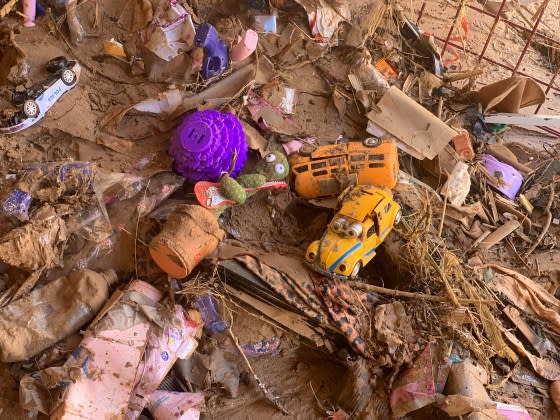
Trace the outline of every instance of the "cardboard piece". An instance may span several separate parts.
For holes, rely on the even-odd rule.
[[[415,151],[416,156],[431,159],[435,158],[457,134],[457,132],[393,85],[379,101],[376,108],[368,114],[368,119],[394,136],[401,142]]]
[[[544,103],[546,96],[539,84],[530,78],[522,76],[514,76],[486,86],[478,91],[477,98],[478,102],[484,106],[484,113],[491,111],[511,113],[518,113],[521,108]]]

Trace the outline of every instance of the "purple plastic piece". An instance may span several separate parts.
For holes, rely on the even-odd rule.
[[[1,207],[4,214],[8,216],[13,216],[20,219],[26,220],[29,218],[28,213],[32,198],[30,194],[19,189],[15,187],[3,201]]]
[[[229,171],[234,153],[237,155],[234,169],[231,175],[236,176],[241,170],[246,160],[248,148],[242,126],[237,117],[230,113],[223,113],[213,110],[205,110],[188,115],[176,129],[168,152],[174,159],[174,166],[176,171],[190,182],[195,183],[199,181],[217,181],[223,172]]]
[[[509,199],[514,200],[523,182],[522,174],[514,168],[509,165],[498,160],[493,156],[485,154],[481,159],[483,165],[488,172],[495,178],[499,180],[499,183],[495,183],[489,179],[488,183],[494,187],[498,191],[505,195]]]
[[[280,347],[281,341],[279,337],[274,337],[269,339],[264,339],[260,341],[255,343],[251,343],[241,344],[241,348],[243,352],[248,358],[252,358],[261,356],[266,355],[275,355],[280,353]],[[235,354],[238,353],[238,349],[234,346],[230,345],[220,345],[219,348],[224,351]]]
[[[214,298],[209,294],[200,296],[194,301],[199,311],[204,322],[204,327],[209,333],[214,334],[221,333],[225,331],[229,327],[229,323],[226,322],[220,319],[220,317],[216,307],[216,303]]]
[[[225,71],[228,65],[228,49],[226,44],[221,40],[215,27],[208,23],[204,23],[197,28],[194,42],[196,47],[203,48],[204,50],[204,57],[202,65],[201,74],[203,79],[208,79],[219,75]]]

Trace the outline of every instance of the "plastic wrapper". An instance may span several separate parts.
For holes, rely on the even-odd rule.
[[[129,405],[130,411],[127,418],[132,419],[138,418],[147,401],[149,395],[155,392],[178,358],[189,358],[199,344],[195,338],[200,333],[201,325],[194,321],[187,319],[181,306],[176,305],[174,315],[170,323],[163,328],[154,326],[148,336],[148,342],[144,356],[138,370],[138,376],[141,375],[141,379],[134,388]]]
[[[161,298],[161,293],[150,284],[135,279],[124,292],[117,291],[92,322],[80,345],[72,354],[63,366],[46,369],[24,377],[20,383],[20,405],[29,410],[37,410],[46,414],[51,414],[51,419],[86,418],[92,419],[115,418],[122,418],[122,414],[127,412],[130,396],[138,378],[138,371],[147,341],[149,331],[153,324],[165,322],[160,314],[163,309],[156,304]]]
[[[148,408],[153,416],[159,420],[198,420],[200,416],[200,408],[204,406],[204,394],[200,393],[174,392],[168,391],[156,391],[148,397]]]
[[[152,177],[148,186],[146,192],[137,205],[137,211],[139,216],[142,217],[148,215],[160,205],[165,200],[178,189],[182,186],[185,180],[180,176],[170,172],[158,174]]]

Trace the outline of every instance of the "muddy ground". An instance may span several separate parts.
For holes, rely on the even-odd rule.
[[[25,52],[30,68],[29,81],[39,80],[45,76],[44,63],[52,57],[62,55],[79,60],[84,68],[78,86],[60,100],[40,123],[16,135],[0,135],[0,166],[2,178],[35,162],[71,160],[91,161],[104,170],[124,172],[146,177],[172,168],[167,152],[172,131],[180,120],[130,114],[123,119],[116,133],[107,133],[99,123],[110,110],[138,102],[168,88],[169,83],[151,83],[143,75],[132,76],[128,65],[108,57],[99,58],[103,51],[102,40],[112,38],[138,47],[138,38],[117,23],[127,3],[123,0],[103,0],[98,2],[102,18],[99,28],[78,46],[70,44],[65,26],[57,30],[48,16],[39,18],[35,28],[24,28],[17,17],[9,16],[4,20],[16,29],[16,41]],[[282,340],[281,353],[252,360],[252,365],[259,378],[279,396],[293,419],[327,418],[337,409],[349,375],[347,354],[318,349],[311,343],[264,320],[262,316],[231,303],[234,319],[233,330],[242,342],[253,342],[277,336]],[[234,208],[222,215],[222,224],[230,236],[252,247],[283,254],[303,253],[309,243],[320,236],[333,212],[304,203],[288,190],[277,194],[253,196],[243,207]],[[347,100],[347,111],[341,117],[330,96],[337,85],[346,85],[351,52],[340,48],[310,64],[294,66],[282,75],[285,82],[298,91],[294,120],[306,135],[317,137],[322,144],[331,143],[340,137],[356,139],[363,135],[366,121],[355,100]],[[214,389],[203,417],[217,419],[239,419],[286,418],[266,401],[246,373],[237,399],[230,399],[224,390]],[[117,247],[92,268],[114,267],[124,279],[141,272],[146,250],[134,241],[137,224],[127,211],[131,203],[123,202],[109,211],[113,225],[123,226]],[[237,1],[199,1],[190,2],[201,21],[211,21],[220,29],[230,24],[247,27],[246,9]],[[307,28],[305,13],[296,4],[289,8],[279,10],[279,34],[262,37],[259,48],[269,56],[276,55],[295,32],[288,22]],[[503,399],[525,406],[535,418],[549,418],[549,400],[525,387],[511,382],[497,394]],[[398,275],[382,248],[376,259],[366,270],[365,276],[387,287],[403,287],[411,280]],[[455,3],[431,0],[420,23],[424,30],[444,32],[455,9]],[[17,380],[22,371],[33,370],[35,361],[19,366],[3,366],[0,399],[17,401]],[[489,51],[515,64],[511,56],[521,37],[500,27]],[[537,74],[544,79],[552,77],[541,54],[531,47],[522,71]],[[293,65],[314,54],[313,41],[306,40],[287,56],[285,66]],[[487,19],[471,22],[473,37],[468,43],[478,45],[488,27]],[[513,131],[512,142],[534,138],[534,144],[550,140],[533,132]],[[503,78],[507,73],[491,68],[478,82],[483,84]],[[515,255],[508,253],[488,257],[511,267],[518,267]],[[560,111],[560,100],[556,93],[551,93],[544,108],[549,113]],[[185,185],[173,198],[194,202],[192,189]],[[0,412],[0,419],[26,418],[14,408],[14,412]],[[450,244],[458,245],[451,229],[444,237]],[[461,66],[468,69],[473,61],[465,58]],[[414,2],[413,9],[418,11],[420,2]],[[9,106],[4,94],[2,107]],[[232,16],[240,19],[231,23]]]

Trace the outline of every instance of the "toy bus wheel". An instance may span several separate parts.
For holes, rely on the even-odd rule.
[[[26,116],[30,118],[34,118],[38,116],[39,114],[39,107],[36,101],[29,99],[24,102],[23,107],[23,111]]]
[[[76,79],[76,75],[73,71],[69,69],[65,69],[62,73],[61,75],[61,79],[65,85],[71,86],[75,83]]]
[[[402,216],[402,212],[400,209],[395,216],[394,224],[395,226],[399,224],[401,220]]]
[[[298,153],[303,156],[310,156],[317,148],[317,146],[313,144],[305,143],[304,143],[299,150],[299,152]]]
[[[349,277],[353,279],[357,277],[359,272],[361,268],[361,263],[359,260],[354,266],[354,267]]]
[[[378,146],[381,142],[379,138],[375,137],[371,137],[367,138],[362,142],[364,146],[369,147],[374,147]]]
[[[68,63],[67,59],[63,56],[59,56],[52,59],[47,62],[46,66],[46,70],[50,73],[55,73],[67,67]]]

